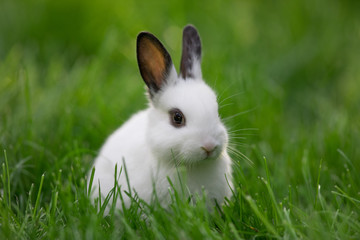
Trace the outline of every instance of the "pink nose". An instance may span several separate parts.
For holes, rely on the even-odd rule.
[[[215,149],[216,149],[217,145],[213,144],[206,144],[200,148],[202,149],[206,152],[207,156],[210,156]]]

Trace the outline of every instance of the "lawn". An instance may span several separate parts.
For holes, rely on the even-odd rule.
[[[347,0],[293,1],[156,1],[101,1],[1,0],[0,5],[0,175],[0,239],[144,239],[298,239],[360,239],[360,2]],[[196,26],[202,39],[203,49],[202,71],[207,83],[217,92],[220,105],[220,113],[231,135],[231,147],[243,154],[232,154],[235,189],[233,197],[212,211],[207,211],[204,194],[194,203],[176,193],[172,193],[172,202],[166,210],[156,203],[150,205],[136,198],[130,208],[123,211],[115,210],[104,217],[88,198],[87,177],[99,149],[108,135],[136,112],[147,107],[143,83],[138,70],[135,51],[137,34],[144,30],[152,32],[162,41],[170,53],[176,68],[180,65],[182,27],[189,23]]]

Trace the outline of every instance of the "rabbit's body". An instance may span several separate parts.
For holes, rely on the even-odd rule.
[[[129,192],[128,185],[130,185],[131,191],[135,190],[139,197],[150,203],[155,189],[158,198],[162,203],[167,204],[170,184],[168,178],[176,185],[185,174],[184,183],[191,194],[200,193],[204,188],[209,199],[214,199],[219,203],[223,202],[225,196],[230,196],[231,176],[231,160],[227,153],[228,134],[218,115],[218,106],[216,96],[210,87],[202,80],[200,64],[201,50],[200,40],[196,30],[191,26],[184,28],[184,38],[183,53],[181,65],[181,77],[177,74],[170,57],[160,42],[152,35],[148,33],[139,33],[137,47],[138,61],[141,74],[148,87],[150,99],[149,108],[134,115],[108,138],[101,150],[94,164],[95,172],[93,186],[101,189],[101,194],[104,198],[114,186],[114,179],[115,165],[119,166],[118,171],[123,167],[118,183],[122,191]],[[130,199],[123,193],[125,205],[129,205]],[[129,182],[127,182],[124,170],[123,161],[125,165]],[[93,198],[98,197],[98,191],[93,191]],[[177,172],[179,167],[183,169],[182,173]]]

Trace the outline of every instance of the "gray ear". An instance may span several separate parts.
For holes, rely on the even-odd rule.
[[[153,97],[162,87],[166,83],[167,77],[168,77],[173,66],[171,58],[169,54],[166,50],[162,44],[155,36],[150,33],[146,32],[141,32],[137,38],[137,59],[140,73],[149,90],[150,97]]]
[[[183,31],[183,45],[181,62],[180,69],[180,74],[183,79],[189,78],[202,78],[201,65],[201,41],[198,33],[195,27],[191,25],[187,25]]]

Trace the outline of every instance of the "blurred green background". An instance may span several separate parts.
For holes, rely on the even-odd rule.
[[[216,91],[223,106],[220,111],[230,130],[256,127],[256,131],[243,131],[244,140],[233,139],[232,143],[255,163],[253,167],[244,160],[235,156],[234,161],[238,163],[250,192],[259,190],[255,182],[258,176],[263,176],[265,172],[262,162],[262,156],[266,156],[274,187],[279,196],[286,195],[289,185],[298,186],[299,206],[304,202],[300,200],[309,193],[306,189],[304,175],[306,165],[314,188],[321,160],[322,164],[320,183],[323,187],[323,194],[329,198],[334,185],[342,186],[352,197],[359,198],[360,144],[360,2],[347,0],[239,1],[232,0],[196,1],[155,1],[65,0],[61,1],[39,0],[0,0],[0,149],[6,149],[12,174],[12,187],[14,194],[23,195],[33,182],[37,183],[43,171],[50,175],[60,169],[69,175],[74,167],[79,171],[75,179],[83,178],[90,167],[96,152],[109,134],[135,112],[145,107],[144,86],[138,71],[135,53],[135,42],[137,34],[144,30],[152,32],[162,41],[170,53],[177,69],[180,61],[182,28],[190,22],[197,27],[203,42],[203,76]],[[47,184],[44,191],[51,191],[51,184]],[[0,154],[1,163],[5,158]]]

